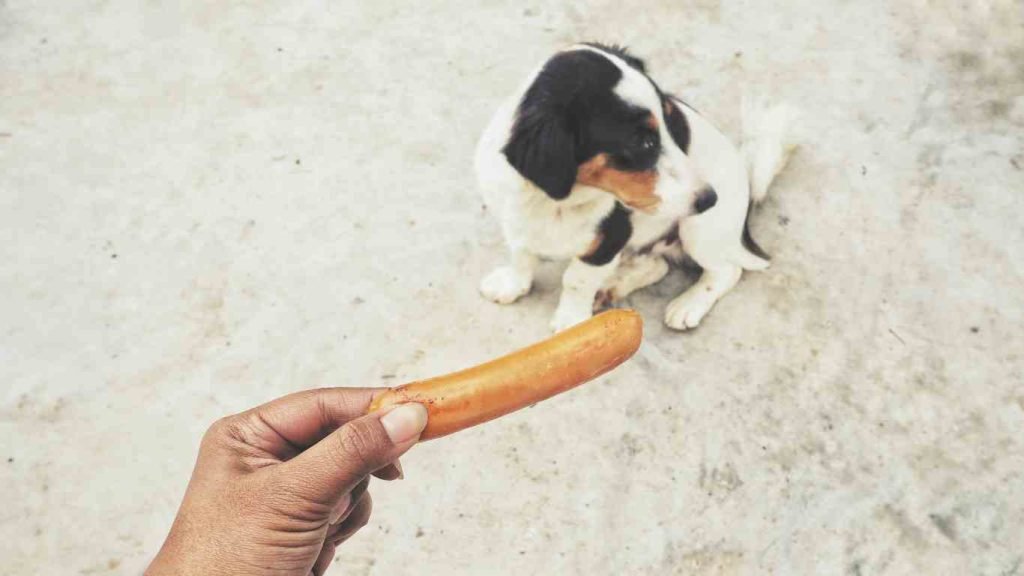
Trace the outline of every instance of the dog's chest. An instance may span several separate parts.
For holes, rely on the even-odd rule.
[[[628,244],[629,248],[638,249],[645,248],[662,239],[673,231],[678,224],[678,219],[670,215],[659,214],[653,215],[642,213],[634,213],[631,219],[632,233]]]
[[[614,208],[614,199],[605,194],[594,194],[582,201],[566,202],[557,202],[537,197],[526,199],[511,208],[509,215],[512,221],[506,224],[515,229],[515,233],[530,251],[542,256],[553,258],[569,258],[583,253],[590,247],[594,240],[601,222]]]

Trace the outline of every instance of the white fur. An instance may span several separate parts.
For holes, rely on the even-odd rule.
[[[509,304],[528,293],[532,284],[533,273],[537,262],[536,256],[528,252],[520,250],[513,250],[510,265],[497,268],[484,278],[480,286],[480,290],[483,295],[494,302],[502,304]]]
[[[755,103],[745,96],[742,101],[743,137],[742,150],[750,176],[751,186],[751,200],[756,203],[761,202],[766,196],[771,183],[787,164],[796,147],[796,143],[788,139],[787,127],[797,122],[799,114],[797,110],[787,105],[779,105],[769,109],[763,101]]]
[[[591,316],[596,294],[616,270],[620,258],[618,254],[611,262],[602,266],[593,266],[575,258],[570,263],[563,275],[562,284],[562,291],[559,303],[551,323],[552,330],[559,331],[574,325],[585,320]]]
[[[691,133],[688,154],[677,147],[668,132],[660,99],[648,79],[616,57],[591,47],[577,46],[569,50],[591,50],[611,60],[624,74],[615,89],[620,98],[649,109],[657,118],[664,150],[657,166],[659,177],[655,192],[662,201],[653,211],[632,213],[633,233],[625,251],[605,266],[591,266],[576,258],[587,250],[602,219],[610,212],[617,199],[602,189],[576,184],[567,199],[555,201],[515,171],[501,151],[508,139],[518,104],[537,72],[501,105],[482,135],[476,150],[475,167],[484,202],[499,218],[512,263],[489,274],[480,285],[481,294],[497,303],[510,303],[529,292],[536,256],[572,260],[564,275],[559,304],[551,324],[553,329],[559,330],[590,317],[598,291],[617,299],[663,278],[669,269],[663,259],[677,259],[681,247],[662,243],[643,255],[635,251],[649,247],[676,225],[685,251],[705,270],[701,279],[669,304],[664,318],[667,325],[678,330],[696,327],[715,302],[735,285],[744,269],[766,269],[769,263],[744,249],[741,237],[751,193],[747,159],[707,120],[682,102],[675,102],[686,117]],[[788,158],[791,147],[784,146],[783,129],[789,113],[776,111],[754,130],[757,146],[745,148],[760,197]],[[714,208],[694,215],[693,204],[697,193],[709,183],[719,196]]]

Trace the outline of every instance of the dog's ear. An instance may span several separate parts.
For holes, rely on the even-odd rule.
[[[585,82],[594,76],[594,61],[601,58],[594,54],[577,51],[559,54],[547,62],[521,100],[510,136],[503,150],[508,161],[520,174],[555,200],[566,199],[575,183],[579,161],[579,146],[576,114],[578,106],[577,98]]]
[[[522,106],[509,139],[503,151],[510,164],[524,177],[553,199],[560,200],[567,197],[576,181],[577,171],[575,138],[568,124],[568,119],[556,109],[541,104],[530,107]]]

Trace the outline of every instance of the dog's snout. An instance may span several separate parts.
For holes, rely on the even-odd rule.
[[[717,194],[714,189],[710,187],[706,187],[698,193],[694,204],[695,212],[698,214],[703,213],[715,206],[717,202],[718,198]]]

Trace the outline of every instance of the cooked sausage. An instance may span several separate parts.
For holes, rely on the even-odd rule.
[[[611,370],[632,356],[639,347],[642,337],[642,318],[632,310],[617,309],[607,311],[536,344],[483,364],[450,374],[391,388],[376,396],[369,409],[370,413],[399,403],[418,402],[427,407],[429,418],[420,440],[437,438],[493,419],[536,403],[593,379]]]

